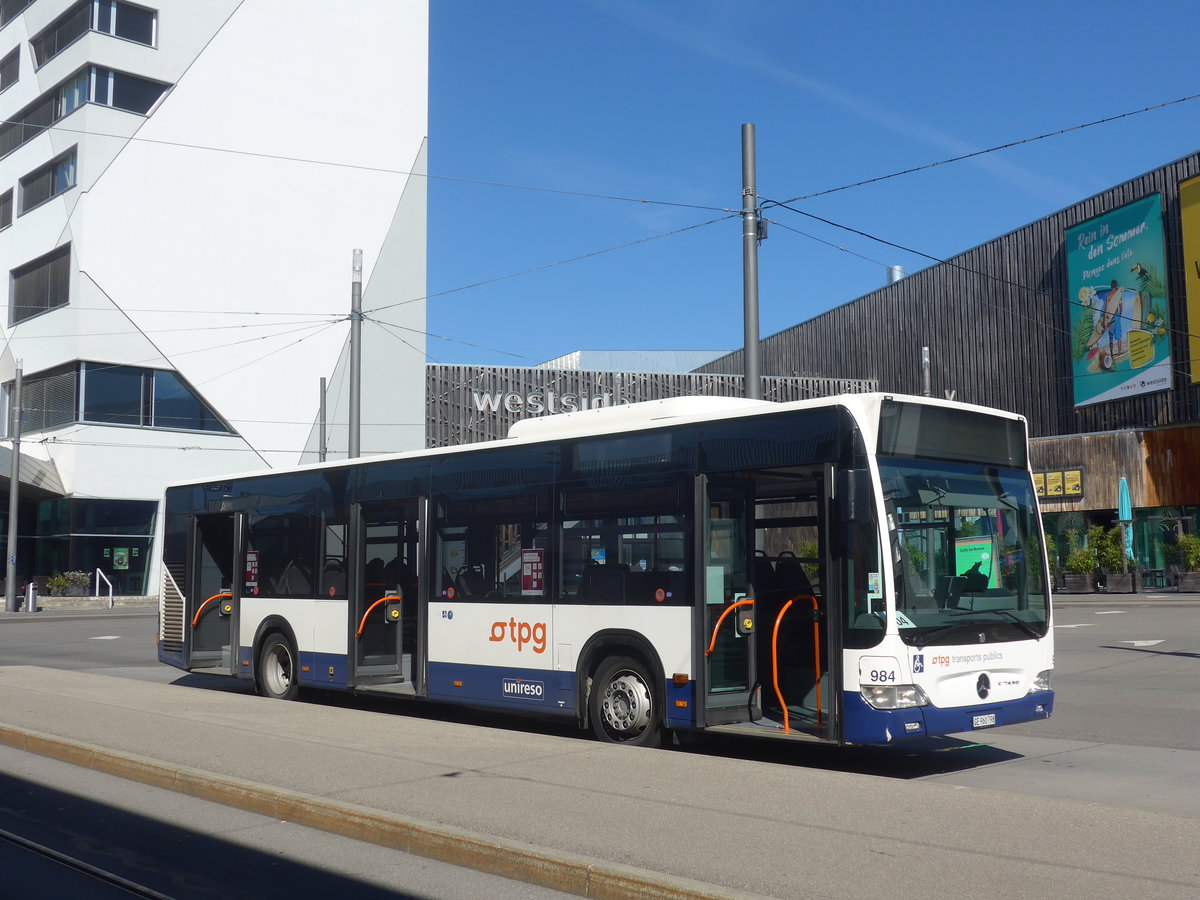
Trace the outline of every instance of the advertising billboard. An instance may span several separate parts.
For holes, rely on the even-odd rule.
[[[1156,193],[1066,230],[1070,339],[1075,407],[1084,406],[1169,389],[1171,385],[1171,364],[1161,195]]]
[[[1187,325],[1191,384],[1200,383],[1200,177],[1179,183],[1187,308]]]

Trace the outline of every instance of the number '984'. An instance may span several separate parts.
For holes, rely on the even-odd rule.
[[[869,678],[872,683],[878,683],[887,682],[894,683],[896,680],[896,674],[895,670],[882,670],[872,669],[869,673]]]

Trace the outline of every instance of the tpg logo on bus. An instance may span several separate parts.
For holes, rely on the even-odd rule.
[[[540,654],[545,651],[547,638],[546,631],[547,627],[545,623],[539,623],[517,622],[513,617],[507,622],[499,621],[492,624],[489,638],[489,642],[501,642],[507,639],[517,644],[517,649],[520,653],[526,644],[532,643],[533,652]]]
[[[503,678],[502,683],[502,694],[506,697],[513,697],[538,700],[543,700],[545,696],[544,683],[540,681],[532,681],[519,678]]]

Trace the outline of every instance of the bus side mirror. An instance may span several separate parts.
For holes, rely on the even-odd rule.
[[[837,472],[837,500],[844,520],[854,522],[865,522],[871,520],[872,496],[870,472],[866,469],[850,469]]]

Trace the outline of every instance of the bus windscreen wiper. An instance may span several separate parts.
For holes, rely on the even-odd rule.
[[[975,615],[984,614],[991,614],[1003,616],[1009,619],[1024,631],[1037,639],[1041,639],[1044,635],[1040,634],[1027,622],[1019,617],[1010,610],[1000,609],[983,609],[981,610],[962,610],[951,612],[948,615],[955,616]]]

